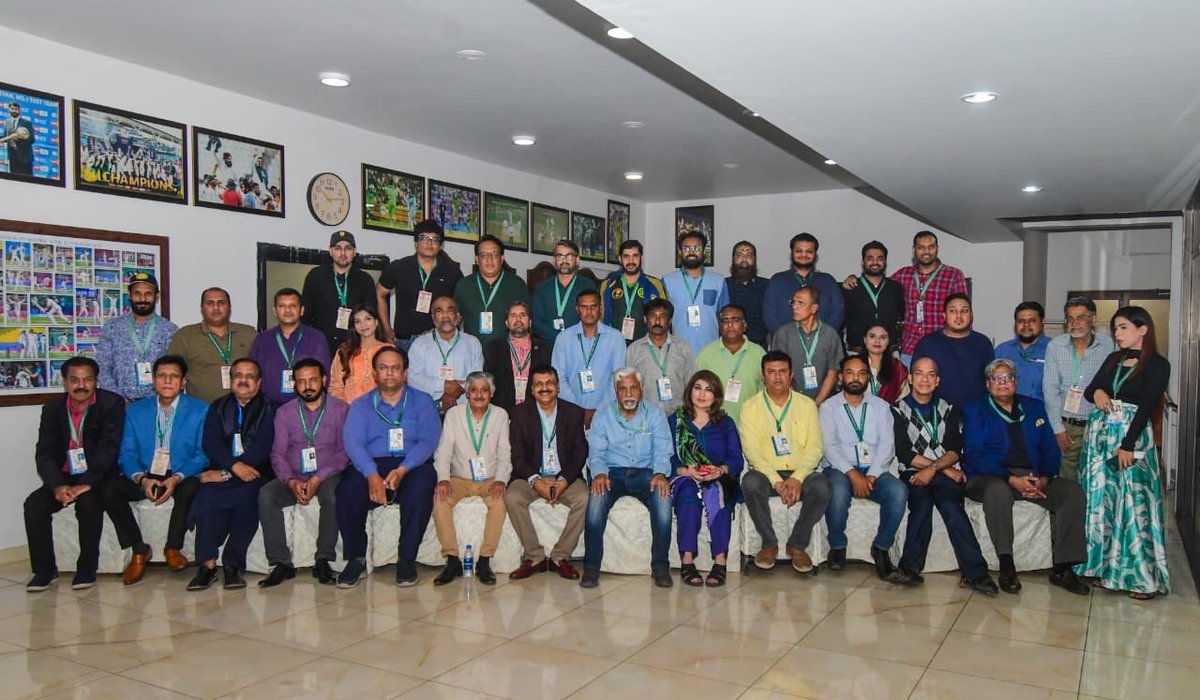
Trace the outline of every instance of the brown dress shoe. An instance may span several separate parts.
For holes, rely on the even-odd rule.
[[[569,580],[577,580],[580,578],[580,574],[572,567],[567,559],[565,559],[556,564],[551,562],[549,570],[557,571],[560,577]]]
[[[759,550],[754,559],[754,563],[757,568],[764,569],[771,569],[775,566],[778,553],[778,546],[773,547],[765,547]]]
[[[811,558],[805,550],[788,545],[786,548],[786,552],[790,558],[793,569],[800,573],[808,573],[812,571],[813,565]]]
[[[137,583],[142,580],[146,567],[152,556],[152,551],[149,549],[143,554],[133,553],[130,561],[124,571],[123,578],[124,585],[132,585]]]
[[[178,572],[184,570],[188,565],[188,560],[184,557],[179,549],[171,548],[165,548],[163,553],[166,562],[171,572]]]
[[[524,559],[516,570],[509,573],[509,580],[518,580],[528,578],[534,574],[545,570],[545,560],[539,561],[536,565],[530,559]]]

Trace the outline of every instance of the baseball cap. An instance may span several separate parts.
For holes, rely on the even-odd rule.
[[[345,230],[338,230],[331,235],[329,246],[332,247],[340,242],[344,241],[348,242],[351,246],[357,247],[354,235],[350,232]]]
[[[151,285],[157,292],[159,289],[159,285],[155,276],[152,274],[144,272],[136,272],[130,276],[127,286],[127,289],[131,290],[134,284],[141,283],[145,283]]]

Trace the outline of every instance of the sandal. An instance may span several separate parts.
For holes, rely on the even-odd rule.
[[[1139,601],[1146,601],[1154,599],[1158,593],[1129,592],[1129,598]]]
[[[690,586],[702,586],[704,583],[704,579],[700,574],[694,563],[682,564],[680,570],[681,578],[684,584]]]
[[[707,587],[720,587],[725,585],[727,568],[725,564],[716,564],[714,563],[704,582]]]

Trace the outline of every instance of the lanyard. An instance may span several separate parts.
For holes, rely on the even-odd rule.
[[[481,427],[477,435],[474,427],[473,412],[468,407],[467,412],[467,417],[471,441],[477,456],[481,456],[481,449],[484,437],[490,417],[491,409],[489,405],[482,420]]]
[[[81,435],[82,435],[84,426],[91,405],[84,409],[77,427],[69,409],[68,414],[70,430],[70,444],[75,445],[79,447],[83,446]]]
[[[995,412],[1008,424],[1023,422],[1025,416],[1022,410],[1019,416],[1016,420],[1009,417],[1004,411],[999,408],[990,395],[988,401]],[[1019,403],[1015,403],[1013,407],[1019,411],[1020,407]]]
[[[668,342],[664,350],[663,358],[660,362],[656,347],[651,340],[647,345],[654,361],[661,371],[662,376],[666,377],[668,373],[669,355],[672,344]]]
[[[591,351],[586,353],[584,349],[582,330],[577,336],[581,352],[587,369],[591,369],[591,363],[597,350],[600,337],[600,334],[597,328],[596,336],[593,341]]]
[[[641,405],[639,405],[638,413],[643,415],[641,424],[636,426],[630,424],[624,418],[618,407],[618,402],[612,403],[612,411],[619,424],[629,432],[640,433],[649,433],[648,419],[643,413],[641,409]]]
[[[461,339],[462,333],[457,331],[454,340],[450,346],[449,350],[443,350],[442,345],[438,337],[439,333],[435,328],[431,335],[438,349],[442,356],[444,366],[449,364],[449,356],[454,350]]]
[[[539,406],[537,410],[541,423],[543,440],[545,443],[546,448],[550,448],[555,442],[557,429],[556,420],[554,427],[550,428],[548,438],[547,435],[547,427],[546,418],[540,408]]]
[[[177,409],[171,411],[170,415],[165,422],[165,427],[161,417],[163,410],[160,405],[156,419],[157,445],[160,448],[164,447],[166,437],[171,433],[174,419],[176,415]]]
[[[923,284],[919,282],[919,272],[917,272],[918,284],[919,288],[918,301],[923,303],[927,291],[934,279],[940,272],[943,266],[940,263],[937,268],[932,272]]]
[[[864,400],[860,409],[860,419],[861,423],[855,420],[853,413],[850,408],[849,404],[843,404],[843,407],[854,431],[857,437],[860,442],[864,440],[864,434],[866,423],[868,404]]]
[[[878,395],[882,386],[878,378],[877,372],[874,368],[870,368],[870,372],[871,376],[869,380],[869,386],[872,394]]]
[[[150,348],[158,320],[158,316],[151,316],[150,320],[145,325],[146,329],[144,340],[138,336],[137,329],[138,325],[133,319],[132,315],[130,315],[130,326],[129,331],[130,337],[137,351],[137,355],[139,359],[145,358],[147,352]]]
[[[207,330],[205,332],[213,346],[217,351],[224,365],[230,365],[232,357],[233,339],[234,332],[231,327],[227,336],[226,347],[223,351],[218,344],[215,335]]]
[[[693,291],[690,280],[690,274],[685,271],[682,272],[682,278],[693,305],[695,303],[699,293],[703,287],[704,270],[702,270],[695,290]]]
[[[237,409],[236,432],[240,434],[242,429],[243,423],[243,408],[242,404],[235,399],[235,404]]]
[[[1079,386],[1082,382],[1082,364],[1087,351],[1094,347],[1096,343],[1094,333],[1091,342],[1082,355],[1076,351],[1073,341],[1070,345],[1072,360],[1072,375],[1074,378],[1074,386]]]
[[[381,395],[377,388],[372,395],[372,401],[375,412],[383,421],[393,427],[398,427],[401,425],[407,403],[408,395],[406,391],[400,404],[397,417],[393,419],[384,414],[380,407]]]
[[[567,286],[565,292],[565,296],[563,296],[563,291],[556,278],[555,281],[555,291],[557,314],[557,318],[563,318],[567,303],[569,302],[573,289],[578,279],[578,273],[572,277],[571,281]]]
[[[421,281],[421,289],[424,290],[426,289],[428,282],[431,277],[432,272],[426,273],[423,267],[418,259],[417,264],[418,270]]]
[[[629,317],[632,316],[632,310],[640,280],[635,280],[632,285],[627,285],[623,274],[620,279],[624,293],[624,299],[626,308],[626,312],[625,316]]]
[[[1136,361],[1134,365],[1126,367],[1122,360],[1115,369],[1113,380],[1113,388],[1114,396],[1119,393],[1122,387],[1132,374],[1136,366]]]
[[[298,350],[302,341],[304,333],[304,328],[302,324],[297,330],[295,343],[290,354],[286,349],[283,334],[281,329],[277,329],[276,336],[277,345],[289,369],[292,367],[296,353]]]
[[[745,344],[736,354],[730,352],[727,360],[727,364],[730,368],[730,378],[735,378],[738,371],[745,357],[748,348]],[[728,353],[727,349],[724,350]]]
[[[322,401],[312,428],[310,430],[305,419],[305,407],[303,401],[297,401],[299,420],[306,438],[307,444],[311,448],[314,444],[315,438],[326,411],[327,399],[323,396]]]
[[[776,415],[771,402],[766,392],[762,392],[763,401],[775,422],[777,428],[777,432],[782,432],[782,425],[787,415],[793,400],[793,394],[789,390],[789,396],[787,401],[784,406],[782,413],[777,416]]]
[[[799,321],[795,323],[798,331],[800,343],[805,354],[807,365],[813,365],[813,357],[819,344],[819,338],[821,329],[821,325],[819,321],[816,331],[812,336],[812,342],[810,346],[805,340],[805,334]]]
[[[490,294],[485,297],[482,284],[482,274],[478,274],[476,277],[477,286],[481,300],[484,306],[484,311],[488,310],[504,278],[504,272],[503,268],[495,283],[492,285]]]
[[[809,286],[815,273],[815,268],[807,275],[801,276],[793,267],[793,273],[799,283],[801,288]]]
[[[940,422],[937,410],[936,404],[931,404],[931,420],[927,422],[919,408],[914,408],[913,413],[930,438],[932,442],[936,443],[939,441],[938,432]]]
[[[876,309],[879,307],[879,296],[887,281],[884,277],[877,288],[872,287],[870,283],[867,281],[865,276],[860,276],[859,279],[861,283]]]
[[[520,360],[515,346],[510,337],[507,340],[516,370],[517,377],[523,376],[532,358],[532,341],[530,344],[529,352],[527,353],[524,362]]]
[[[347,306],[348,292],[348,273],[341,275],[342,279],[341,283],[339,285],[339,275],[334,269],[332,272],[335,289],[341,306]]]

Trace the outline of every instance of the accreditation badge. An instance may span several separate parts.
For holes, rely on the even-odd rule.
[[[782,457],[791,455],[790,445],[787,436],[782,433],[776,433],[771,436],[772,441],[776,456]]]
[[[155,451],[149,470],[150,474],[160,477],[165,477],[170,470],[170,453],[168,449],[164,448],[158,448]]]
[[[281,371],[281,381],[280,385],[282,394],[291,394],[295,393],[294,373],[292,369],[286,369]]]
[[[686,312],[687,312],[688,326],[695,328],[701,326],[701,320],[700,305],[692,304],[687,307]]]
[[[432,298],[432,293],[426,290],[422,290],[418,292],[416,304],[415,308],[418,313],[430,313]]]
[[[1063,408],[1064,412],[1076,414],[1080,414],[1082,411],[1083,389],[1078,386],[1072,386],[1068,388],[1065,398]]]
[[[561,472],[561,466],[558,461],[555,450],[548,448],[544,448],[543,453],[543,466],[541,472],[542,476],[558,476]]]
[[[727,382],[724,401],[734,403],[738,403],[740,399],[740,393],[742,386],[742,380],[731,379]]]
[[[399,452],[404,450],[404,435],[403,428],[395,427],[388,430],[388,448],[390,452]]]
[[[222,365],[220,368],[220,372],[222,389],[228,390],[231,389],[231,365]]]
[[[493,313],[489,311],[480,312],[480,318],[479,325],[481,334],[489,334],[493,333],[494,326],[493,325]]]
[[[86,473],[88,469],[85,453],[83,448],[77,448],[68,450],[69,473],[72,475],[80,475]]]
[[[858,468],[862,471],[867,472],[871,466],[871,457],[868,445],[865,441],[859,441],[855,446],[855,453]]]
[[[632,341],[634,338],[636,326],[636,320],[631,316],[625,316],[622,321],[621,333],[623,338],[628,341]]]
[[[137,362],[136,367],[137,383],[139,387],[147,387],[152,386],[153,382],[152,366],[152,362]]]
[[[565,320],[562,318],[554,318],[553,321],[553,328],[558,331],[561,331],[565,329]]]
[[[452,366],[444,365],[438,368],[438,375],[439,380],[445,381],[454,379],[454,369]]]
[[[317,452],[315,447],[308,447],[301,450],[301,459],[302,473],[307,474],[315,473],[318,469],[317,456]]]
[[[470,458],[468,462],[471,474],[472,481],[477,482],[487,481],[488,477],[486,466],[482,457]]]
[[[516,402],[519,404],[524,402],[527,393],[528,378],[514,377],[514,387]]]
[[[805,365],[802,370],[803,382],[804,388],[807,390],[815,390],[819,388],[818,377],[816,367],[812,365]]]
[[[662,377],[656,380],[656,384],[658,396],[658,400],[661,402],[668,402],[673,400],[673,394],[670,379],[667,377]]]
[[[335,328],[342,330],[348,330],[349,328],[352,311],[350,308],[342,306],[337,309],[337,314],[335,324]]]
[[[580,378],[581,392],[586,394],[595,392],[595,384],[592,371],[590,369],[586,369],[580,372]]]
[[[923,324],[925,321],[924,304],[924,300],[918,300],[915,316],[915,322],[918,324]]]
[[[240,457],[244,452],[243,442],[241,432],[233,434],[232,446],[231,452],[234,457]]]

